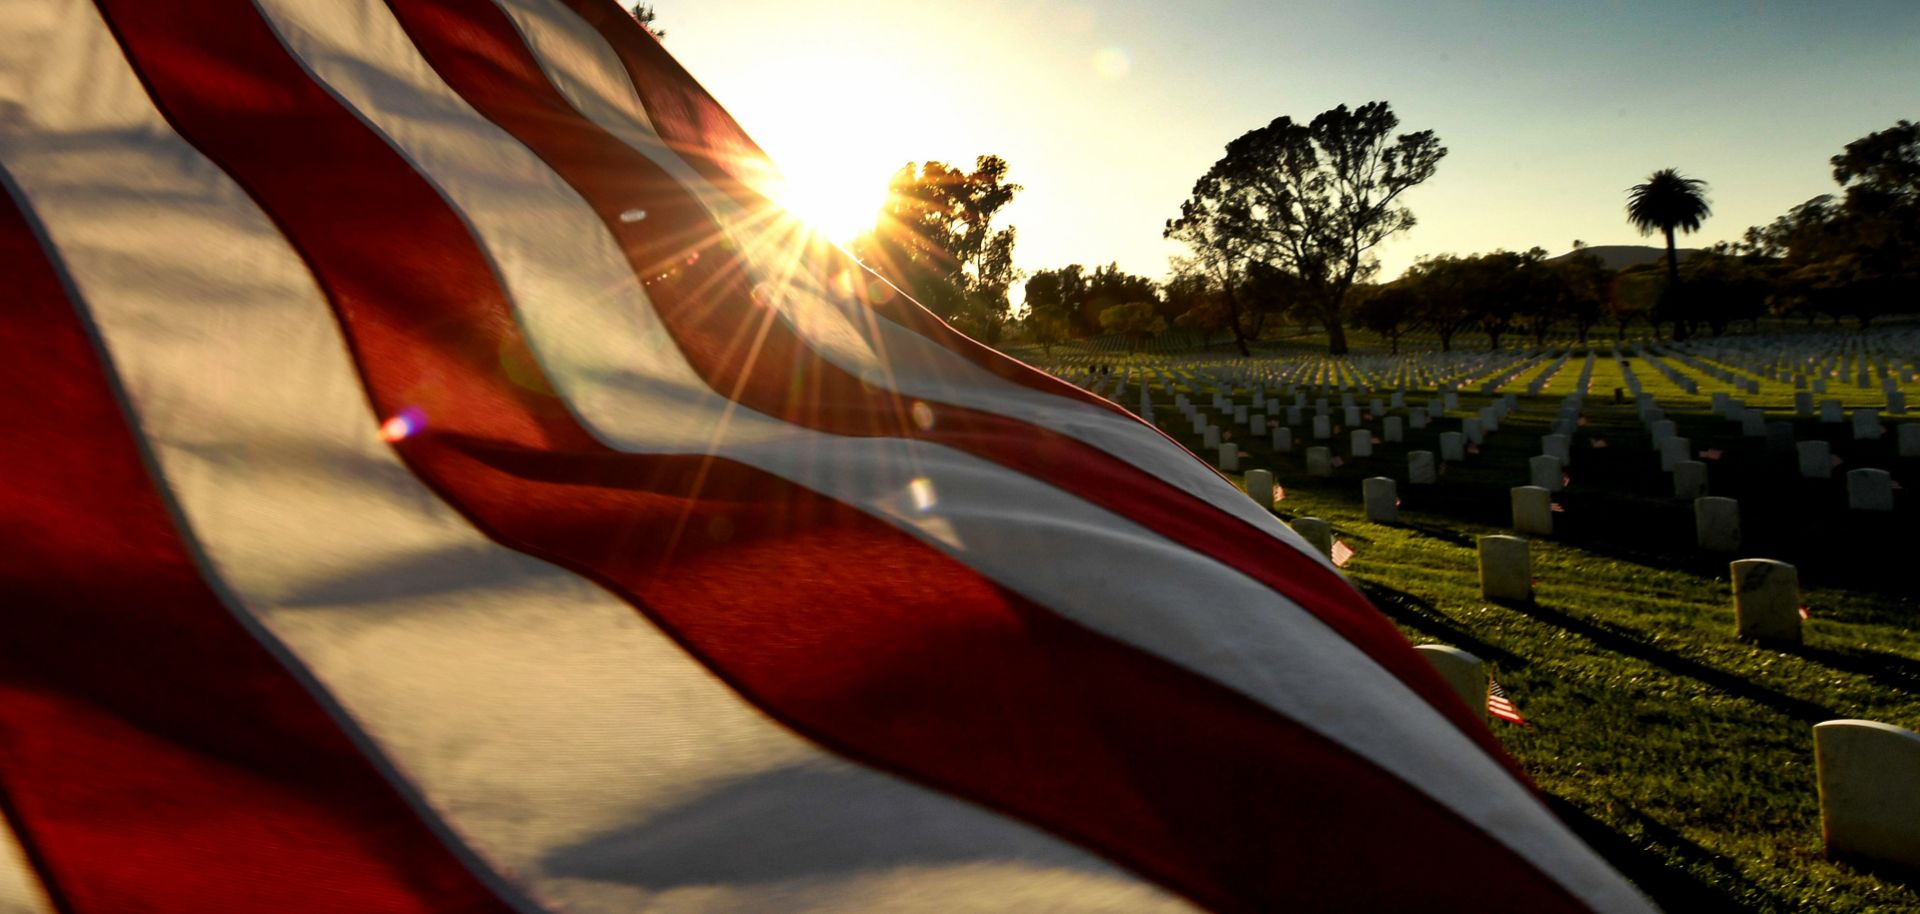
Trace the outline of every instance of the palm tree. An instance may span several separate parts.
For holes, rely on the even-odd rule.
[[[1707,184],[1701,180],[1682,176],[1673,168],[1655,171],[1645,183],[1633,186],[1628,192],[1627,214],[1630,223],[1643,234],[1650,234],[1657,229],[1663,232],[1666,240],[1669,290],[1677,288],[1679,281],[1675,235],[1676,228],[1692,234],[1711,213],[1705,194]],[[1675,326],[1676,338],[1684,338],[1686,323],[1676,315]]]

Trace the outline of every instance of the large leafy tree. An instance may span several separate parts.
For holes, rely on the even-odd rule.
[[[1011,260],[1017,233],[1012,227],[999,228],[994,220],[1022,188],[1007,181],[1008,163],[996,155],[979,156],[971,172],[936,161],[904,165],[890,180],[888,197],[873,231],[856,239],[852,246],[856,256],[900,285],[944,319],[995,344],[1008,317],[1008,291],[1019,276]]]
[[[1298,278],[1303,308],[1321,321],[1328,334],[1330,353],[1347,352],[1342,316],[1349,288],[1378,270],[1370,252],[1385,239],[1414,225],[1413,213],[1399,201],[1403,193],[1432,177],[1446,151],[1432,131],[1394,134],[1399,122],[1386,102],[1371,102],[1353,110],[1342,104],[1303,124],[1283,116],[1238,138],[1196,184],[1179,217],[1168,222],[1164,234],[1187,245],[1221,285],[1242,352],[1247,352],[1238,317],[1241,305],[1235,292],[1252,263],[1258,262]]]
[[[1677,295],[1680,281],[1675,235],[1676,231],[1695,232],[1712,213],[1706,196],[1707,184],[1702,180],[1683,176],[1677,170],[1669,168],[1656,171],[1646,181],[1629,189],[1626,210],[1629,222],[1643,234],[1663,233],[1665,238],[1669,296]],[[1687,317],[1676,308],[1674,313],[1676,338],[1684,338],[1690,331]]]

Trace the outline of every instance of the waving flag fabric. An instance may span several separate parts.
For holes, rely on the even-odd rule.
[[[603,0],[13,0],[0,9],[0,253],[7,270],[0,357],[0,494],[7,508],[0,562],[0,910],[33,912],[1252,911],[1328,909],[1644,910],[1643,900],[1554,820],[1489,735],[1381,617],[1297,537],[1186,452],[1121,410],[961,337],[764,200],[765,159],[727,115],[631,18]]]

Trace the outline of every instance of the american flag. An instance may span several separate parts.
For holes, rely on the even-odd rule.
[[[1330,551],[1331,558],[1334,564],[1339,567],[1345,567],[1355,555],[1355,551],[1343,541],[1335,539]]]
[[[1724,453],[1722,449],[1716,448],[1709,448],[1701,451],[1699,456],[1704,459],[1709,460],[1717,460],[1721,458]]]
[[[1526,727],[1528,722],[1508,696],[1503,688],[1493,677],[1489,676],[1487,707],[1488,711],[1493,717]]]
[[[0,494],[12,523],[0,564],[0,908],[12,913],[423,911],[608,914],[655,906],[714,911],[1467,909],[1644,911],[1646,902],[1548,813],[1491,735],[1383,617],[1291,531],[1179,445],[1117,407],[968,340],[777,208],[759,192],[771,169],[741,128],[631,17],[606,0],[47,0],[0,15],[0,390]],[[885,116],[821,102],[820,123],[883,131]]]

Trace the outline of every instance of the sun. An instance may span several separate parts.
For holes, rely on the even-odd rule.
[[[818,159],[790,154],[778,162],[782,176],[769,182],[762,189],[770,198],[832,242],[844,245],[873,227],[886,196],[886,176],[850,172],[845,165],[836,163],[830,158]]]

